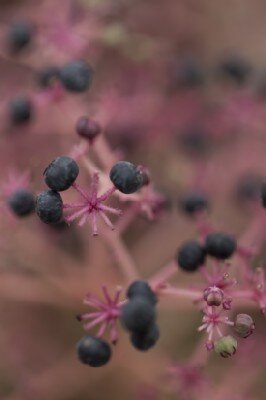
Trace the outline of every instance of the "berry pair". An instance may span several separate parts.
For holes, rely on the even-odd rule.
[[[130,332],[130,336],[131,342],[135,348],[141,351],[147,351],[155,345],[160,336],[159,329],[156,323],[156,313],[155,306],[158,299],[146,281],[139,280],[132,283],[129,287],[127,293],[128,302],[122,307],[120,318],[123,326]]]
[[[176,256],[176,259],[180,268],[187,272],[192,272],[197,270],[200,266],[204,264],[206,256],[209,255],[216,258],[220,260],[224,260],[231,257],[235,251],[237,246],[235,240],[232,236],[219,232],[207,235],[204,246],[194,240],[191,240],[184,243],[179,249]]]
[[[38,215],[41,220],[46,223],[58,223],[62,219],[63,211],[63,203],[60,195],[58,192],[66,190],[73,184],[77,177],[79,173],[79,168],[76,162],[71,158],[67,156],[62,156],[57,158],[48,166],[44,172],[44,176],[45,182],[50,189],[51,190],[44,191],[37,196],[37,200],[36,209]]]

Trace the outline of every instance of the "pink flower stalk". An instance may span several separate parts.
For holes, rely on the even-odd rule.
[[[257,268],[253,273],[249,279],[248,282],[248,287],[245,291],[245,289],[233,292],[233,297],[238,298],[242,298],[252,300],[258,303],[259,307],[264,314],[266,311],[266,286],[265,271],[261,268]]]
[[[75,203],[69,204],[64,204],[64,208],[67,212],[71,211],[70,215],[65,218],[66,222],[70,223],[76,219],[80,219],[78,225],[83,226],[87,221],[90,217],[92,228],[92,233],[94,236],[98,234],[97,217],[100,216],[103,220],[107,226],[113,230],[114,228],[113,224],[107,216],[106,212],[116,215],[121,215],[121,210],[101,204],[106,200],[115,192],[116,188],[114,187],[111,188],[104,193],[98,197],[99,176],[98,173],[94,173],[92,177],[90,188],[88,192],[84,191],[78,184],[74,183],[72,186],[81,196],[83,201]]]
[[[202,309],[204,315],[202,319],[202,325],[198,329],[199,332],[206,330],[208,337],[206,344],[207,350],[212,350],[214,345],[214,341],[215,337],[220,338],[224,336],[220,328],[222,326],[220,325],[234,326],[234,322],[230,321],[228,317],[223,315],[224,309],[212,306],[207,306]]]
[[[208,286],[215,286],[221,289],[226,292],[229,291],[237,284],[237,282],[235,278],[230,278],[229,272],[228,272],[231,266],[230,262],[226,261],[214,261],[211,266],[211,270],[207,269],[207,267],[203,265],[200,269],[200,272],[203,277],[205,281],[207,281]]]
[[[120,301],[120,295],[122,290],[119,286],[116,290],[113,298],[113,300],[109,294],[106,286],[102,286],[103,295],[104,295],[105,302],[98,299],[96,296],[90,294],[86,294],[83,303],[99,311],[86,313],[77,316],[78,320],[82,321],[86,321],[91,320],[84,325],[84,330],[89,331],[96,326],[100,325],[97,335],[99,337],[103,336],[107,329],[110,329],[110,338],[112,343],[116,344],[119,336],[117,326],[117,321],[120,315],[121,302]]]

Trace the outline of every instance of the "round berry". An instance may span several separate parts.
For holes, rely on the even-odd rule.
[[[78,342],[77,347],[77,351],[79,360],[83,363],[88,365],[92,367],[100,367],[108,363],[111,357],[112,353],[111,347],[107,342],[100,338],[95,337],[90,335],[86,335]]]
[[[126,294],[128,299],[133,299],[138,296],[142,296],[143,297],[154,305],[156,304],[158,300],[157,297],[147,282],[143,280],[138,280],[136,281],[135,281],[129,286]]]
[[[237,200],[241,202],[245,202],[254,201],[259,199],[259,195],[262,182],[262,178],[258,175],[250,173],[251,174],[242,175],[237,183],[236,192],[236,196]]]
[[[79,168],[75,160],[67,156],[62,156],[57,158],[45,169],[44,174],[44,178],[47,185],[50,188],[55,191],[62,191],[66,190],[73,184],[77,177],[79,173]]]
[[[63,214],[63,203],[60,194],[52,190],[44,191],[37,196],[36,205],[36,210],[37,214],[41,220],[45,223],[50,224],[56,224],[61,221]]]
[[[8,33],[8,45],[10,50],[15,53],[20,51],[27,46],[30,42],[31,41],[34,29],[32,24],[26,21],[15,21],[11,26]]]
[[[218,69],[218,72],[222,78],[228,79],[235,83],[239,85],[241,85],[245,83],[249,77],[251,73],[251,67],[249,63],[244,59],[243,59],[238,56],[234,55],[227,58],[222,62]]]
[[[204,210],[208,208],[208,202],[207,198],[203,195],[196,193],[189,193],[183,197],[179,203],[181,208],[187,215],[191,215],[192,216],[196,213]]]
[[[143,179],[141,173],[135,165],[129,162],[125,161],[120,161],[113,166],[110,172],[110,178],[115,187],[121,192],[125,194],[131,194],[137,191],[143,184]]]
[[[81,116],[78,120],[76,124],[76,132],[82,137],[90,141],[91,143],[101,132],[101,125],[96,121],[88,118],[85,116]]]
[[[261,194],[262,204],[265,209],[266,207],[266,183],[263,183],[261,186]]]
[[[183,270],[187,272],[193,272],[197,270],[199,266],[203,264],[205,260],[206,253],[204,248],[196,241],[192,240],[185,242],[179,249],[177,253],[176,257],[179,267]]]
[[[129,301],[122,307],[121,316],[121,321],[124,327],[128,330],[135,333],[142,333],[147,332],[150,327],[155,321],[156,313],[154,308],[150,301],[143,297],[137,296],[139,297],[135,297]]]
[[[44,88],[50,87],[53,83],[59,79],[60,74],[60,70],[58,67],[54,66],[50,66],[46,67],[40,71],[39,71],[37,79],[40,86]]]
[[[209,152],[210,146],[210,139],[209,134],[200,126],[195,125],[189,127],[178,135],[178,140],[181,147],[184,152],[188,155],[194,157],[201,157],[205,155]]]
[[[23,96],[19,96],[11,100],[9,104],[9,114],[11,122],[16,125],[24,124],[30,121],[33,111],[33,106],[29,98]]]
[[[205,249],[206,247],[206,252],[210,255],[218,259],[224,260],[232,256],[235,251],[237,246],[236,241],[232,236],[222,233],[210,233],[206,238]]]
[[[60,78],[63,85],[65,89],[71,92],[84,92],[90,88],[92,80],[93,75],[93,71],[90,65],[85,62],[86,61],[80,60],[76,60],[78,61],[73,61],[68,63],[61,69],[60,74]]]
[[[147,332],[143,333],[132,333],[130,337],[131,342],[135,348],[141,351],[146,351],[155,346],[160,336],[159,327],[155,324],[153,324],[148,330]]]
[[[10,196],[7,201],[9,206],[11,209],[17,216],[22,217],[26,216],[33,212],[35,208],[35,198],[33,194],[29,191],[25,189],[19,189]]]

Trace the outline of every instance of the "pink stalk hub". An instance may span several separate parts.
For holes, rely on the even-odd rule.
[[[205,281],[207,282],[208,286],[213,286],[217,287],[221,289],[225,292],[230,291],[237,283],[236,279],[234,278],[230,278],[229,271],[231,266],[230,262],[226,261],[227,262],[221,261],[215,261],[212,265],[211,270],[207,269],[207,267],[203,265],[200,269],[200,272]]]
[[[221,330],[221,325],[234,326],[234,322],[230,321],[228,317],[223,315],[224,311],[223,308],[220,308],[212,306],[205,306],[203,312],[202,325],[198,329],[199,333],[205,329],[208,336],[207,340],[206,345],[207,350],[212,350],[214,346],[214,340],[220,338],[224,336]]]
[[[102,286],[102,289],[104,297],[105,302],[100,300],[95,296],[88,293],[85,297],[83,303],[99,311],[94,312],[90,312],[76,316],[79,321],[87,321],[83,328],[87,331],[89,331],[96,326],[99,325],[99,329],[97,335],[98,337],[102,337],[106,331],[106,330],[110,329],[110,338],[112,343],[115,344],[117,343],[119,335],[118,334],[117,322],[120,315],[121,302],[120,301],[120,295],[122,290],[119,286],[116,290],[113,298],[110,296],[106,286]]]
[[[106,200],[115,192],[116,188],[114,187],[111,188],[104,193],[98,197],[99,177],[98,173],[93,173],[92,179],[89,191],[84,191],[78,184],[74,183],[72,186],[80,195],[83,201],[70,204],[64,204],[63,208],[70,214],[65,217],[66,222],[70,223],[76,219],[80,219],[79,220],[78,226],[83,226],[89,218],[91,221],[92,229],[92,233],[94,236],[98,234],[97,218],[100,216],[107,226],[113,230],[114,226],[106,214],[106,212],[116,215],[121,215],[121,210],[101,204]]]

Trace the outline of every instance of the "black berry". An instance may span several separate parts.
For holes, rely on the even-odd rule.
[[[197,270],[199,266],[203,264],[205,260],[205,254],[206,256],[205,250],[197,241],[192,240],[185,242],[179,249],[176,256],[176,257],[179,267],[183,270],[187,272],[193,272]]]
[[[155,324],[153,324],[148,330],[147,332],[143,333],[132,333],[130,337],[131,341],[131,342],[135,348],[141,351],[146,351],[155,346],[160,336],[159,327]]]
[[[63,203],[60,194],[52,190],[44,191],[37,196],[36,206],[36,210],[37,214],[41,220],[45,223],[50,224],[56,224],[60,222],[63,214]]]
[[[9,30],[8,35],[8,46],[11,52],[17,53],[18,52],[25,48],[30,42],[32,38],[34,29],[32,24],[26,21],[16,21],[16,22],[12,24]]]
[[[78,342],[77,347],[77,351],[79,359],[82,363],[86,364],[92,367],[99,367],[104,365],[108,363],[112,355],[112,351],[110,345],[105,341],[103,339],[88,335],[86,335]]]
[[[53,85],[53,83],[59,79],[60,74],[60,70],[58,67],[54,66],[50,66],[46,67],[40,71],[39,72],[37,77],[39,85],[44,88],[46,88],[52,85]]]
[[[232,255],[236,249],[236,243],[235,239],[231,236],[223,233],[212,233],[207,236],[205,245],[206,251],[208,254],[216,258],[224,260],[232,256]]]
[[[78,120],[76,124],[76,132],[82,137],[89,140],[91,142],[100,134],[101,130],[101,125],[96,121],[88,118],[84,116],[83,116],[78,119]]]
[[[11,122],[16,125],[24,124],[30,121],[33,111],[33,106],[29,98],[21,96],[11,100],[9,104],[9,114]]]
[[[136,281],[135,281],[129,286],[126,294],[128,299],[133,299],[138,296],[142,296],[143,297],[154,305],[156,304],[158,300],[157,297],[147,282],[143,280],[138,280]]]
[[[136,192],[143,184],[143,179],[141,173],[135,165],[129,162],[125,161],[120,161],[113,166],[110,172],[110,178],[115,187],[121,192],[126,194],[130,194]]]
[[[182,198],[179,203],[181,208],[185,213],[189,215],[193,215],[198,212],[204,210],[208,208],[208,201],[206,197],[204,195],[196,193],[189,193]]]
[[[241,85],[245,83],[249,77],[251,73],[251,67],[249,63],[244,59],[238,56],[234,55],[229,57],[222,62],[219,67],[218,70],[220,77],[231,81],[239,85]]]
[[[85,62],[86,61],[80,60],[70,62],[63,67],[60,72],[60,78],[62,83],[66,90],[73,92],[83,92],[89,89],[91,85],[93,75],[93,71],[90,65]]]
[[[9,206],[11,209],[17,216],[22,217],[26,216],[30,214],[34,211],[35,207],[35,198],[33,194],[29,191],[25,189],[19,189],[10,196],[7,201]]]
[[[241,202],[250,201],[254,201],[259,199],[259,196],[262,182],[262,178],[255,174],[250,174],[244,175],[241,177],[237,183],[236,190],[236,196],[237,200]]]
[[[150,301],[144,298],[139,296],[140,297],[135,297],[127,302],[122,308],[121,317],[121,321],[124,327],[128,330],[135,333],[142,333],[147,332],[150,326],[154,324],[156,316],[156,313],[154,308]]]
[[[261,194],[262,204],[265,209],[266,207],[266,183],[263,183],[261,186]]]
[[[79,173],[79,168],[76,162],[71,158],[67,156],[62,156],[57,158],[45,169],[44,174],[44,178],[47,185],[50,188],[55,191],[62,191],[66,190],[73,184],[77,177]]]

